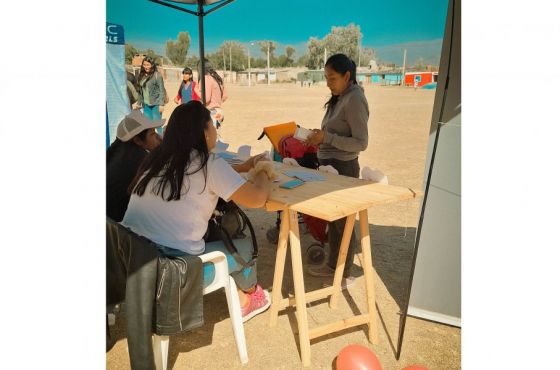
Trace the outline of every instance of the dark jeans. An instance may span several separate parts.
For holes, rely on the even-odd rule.
[[[340,249],[340,246],[346,222],[346,218],[341,219],[330,222],[328,226],[328,241],[330,249],[330,253],[328,257],[327,265],[335,270]],[[319,159],[320,165],[330,165],[336,169],[339,173],[341,175],[357,178],[359,178],[360,168],[358,158],[348,161],[344,161],[330,158],[332,159]],[[351,236],[343,274],[344,277],[349,277],[353,263],[353,261],[357,248],[357,242],[355,229],[354,229]]]

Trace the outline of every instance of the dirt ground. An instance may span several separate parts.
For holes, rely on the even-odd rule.
[[[350,344],[360,344],[374,351],[385,370],[401,369],[414,364],[420,364],[432,370],[460,369],[461,355],[461,329],[408,317],[400,361],[395,359],[399,325],[399,311],[404,309],[404,296],[410,271],[420,200],[415,200],[369,209],[369,223],[372,245],[378,313],[379,344],[374,345],[368,342],[365,325],[315,339],[311,345],[311,369],[334,369],[334,360],[341,349]],[[250,362],[244,366],[239,362],[224,294],[218,291],[204,297],[205,325],[196,330],[171,337],[168,364],[168,369],[293,369],[302,368],[296,331],[295,310],[281,310],[277,327],[272,328],[268,326],[269,313],[260,314],[244,325]],[[421,190],[424,173],[426,149],[435,91],[387,86],[365,86],[370,112],[368,149],[359,156],[360,165],[378,169],[388,176],[390,184]],[[324,113],[322,107],[330,93],[325,86],[301,87],[295,84],[277,84],[279,85],[229,86],[229,100],[224,104],[225,122],[219,133],[232,151],[245,144],[252,145],[252,155],[270,149],[270,142],[265,138],[257,140],[264,126],[291,121],[307,128],[318,128]],[[349,288],[337,310],[331,312],[325,299],[307,306],[310,327],[322,325],[365,310],[367,306],[365,294],[363,273],[357,256],[354,262],[355,284]],[[258,210],[247,210],[259,238],[259,261],[258,280],[264,288],[271,289],[274,270],[275,246],[267,241],[265,233],[276,221],[276,214]],[[107,370],[130,369],[127,347],[125,317],[117,315],[116,325],[110,328],[119,341],[107,355]],[[287,260],[283,288],[284,296],[294,291],[291,276],[291,264]],[[306,291],[321,288],[324,280],[305,275]],[[302,251],[314,240],[302,229]],[[166,107],[163,117],[169,117],[175,105],[172,101]],[[165,84],[169,95],[173,97],[178,85]]]

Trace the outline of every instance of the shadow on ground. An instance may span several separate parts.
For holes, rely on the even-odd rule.
[[[374,225],[370,224],[369,229],[371,238],[373,265],[379,277],[401,310],[404,310],[406,297],[405,296],[408,285],[411,270],[416,228],[409,227],[385,226]]]

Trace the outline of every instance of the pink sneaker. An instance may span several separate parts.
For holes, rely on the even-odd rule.
[[[261,285],[257,285],[255,291],[248,295],[249,300],[249,304],[245,307],[241,307],[242,313],[243,322],[245,322],[257,315],[265,311],[269,308],[271,303],[270,298],[268,291],[262,289]]]
[[[250,295],[252,296],[252,298],[259,300],[263,300],[267,298],[267,297],[265,294],[265,292],[259,284],[256,284],[255,289]]]

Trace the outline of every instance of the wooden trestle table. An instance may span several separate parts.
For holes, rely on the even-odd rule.
[[[295,305],[301,354],[303,366],[310,366],[311,355],[310,348],[310,341],[315,338],[352,327],[364,324],[368,325],[368,338],[371,343],[378,344],[378,336],[376,319],[375,292],[368,218],[368,209],[379,205],[411,199],[422,195],[406,187],[379,184],[360,179],[320,172],[326,177],[326,181],[311,181],[293,189],[280,189],[279,184],[292,178],[285,175],[284,171],[302,171],[317,172],[313,170],[288,166],[280,163],[275,163],[276,170],[280,176],[280,182],[275,183],[265,207],[267,211],[281,211],[281,221],[273,282],[270,316],[270,326],[276,326],[279,311]],[[306,293],[304,287],[304,276],[301,253],[298,217],[298,212],[325,220],[330,222],[342,218],[346,218],[346,223],[341,243],[340,250],[332,286]],[[341,292],[341,282],[351,234],[357,216],[359,214],[360,236],[367,303],[366,313],[315,328],[309,329],[306,308],[306,303],[330,297],[329,305],[331,309],[336,308]],[[283,298],[281,291],[288,241],[290,245],[294,287],[294,298]]]

